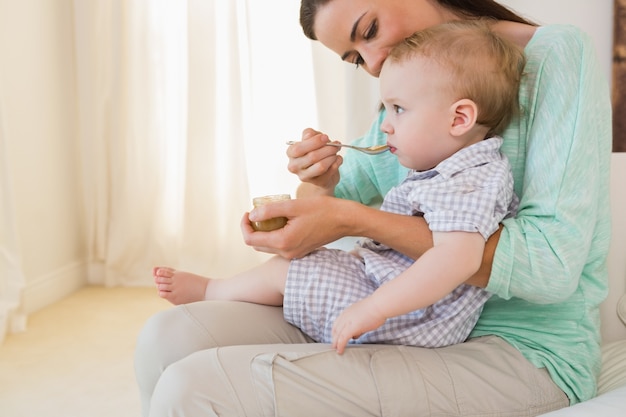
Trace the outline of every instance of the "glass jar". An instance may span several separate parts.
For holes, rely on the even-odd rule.
[[[287,217],[276,217],[278,218],[273,218],[262,221],[251,222],[253,229],[257,231],[270,231],[282,228],[286,225],[287,221]],[[290,200],[291,198],[289,194],[280,194],[276,195],[270,195],[259,197],[255,197],[252,201],[255,208],[259,207],[266,204],[279,201]]]

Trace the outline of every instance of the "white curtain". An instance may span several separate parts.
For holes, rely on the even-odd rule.
[[[311,47],[298,26],[298,1],[193,0],[74,1],[80,137],[84,178],[84,195],[90,283],[110,285],[149,285],[152,265],[168,265],[212,276],[224,276],[258,263],[264,257],[243,244],[239,228],[240,217],[251,207],[251,196],[286,192],[293,194],[298,180],[286,171],[285,140],[298,139],[302,128],[317,125]]]

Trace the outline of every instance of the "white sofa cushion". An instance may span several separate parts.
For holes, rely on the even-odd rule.
[[[542,417],[624,417],[626,414],[626,406],[625,402],[626,396],[626,385],[598,396],[588,401],[583,402],[570,407],[542,415]]]
[[[626,339],[624,339],[605,344],[602,349],[602,366],[601,373],[598,379],[598,394],[601,395],[620,387],[626,386]],[[626,293],[619,300],[616,308],[618,317],[626,326]],[[626,403],[623,405],[624,415],[626,415]],[[622,397],[626,400],[626,394]]]
[[[598,394],[601,395],[622,386],[626,386],[626,340],[620,340],[604,345],[602,349],[602,368],[601,373],[598,379]],[[626,404],[624,407],[624,414],[626,417]]]

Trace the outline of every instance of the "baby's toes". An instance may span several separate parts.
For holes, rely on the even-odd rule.
[[[154,281],[157,285],[162,284],[168,285],[172,284],[172,279],[171,277],[161,276],[155,276],[154,279]]]
[[[175,270],[173,268],[165,267],[155,267],[153,271],[153,276],[158,277],[171,278],[174,274]]]

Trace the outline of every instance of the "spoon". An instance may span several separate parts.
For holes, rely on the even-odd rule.
[[[371,155],[375,155],[380,154],[389,150],[389,145],[377,145],[366,147],[361,147],[345,144],[339,143],[329,142],[325,144],[328,146],[343,147],[350,148]],[[292,145],[298,142],[295,141],[289,141],[285,144]]]

